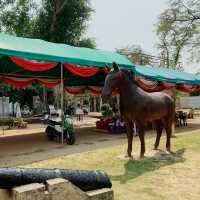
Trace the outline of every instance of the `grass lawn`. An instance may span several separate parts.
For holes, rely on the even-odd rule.
[[[200,200],[200,134],[196,134],[178,135],[178,137],[172,140],[172,145],[175,155],[167,155],[162,151],[151,151],[155,138],[146,140],[147,156],[144,160],[140,160],[137,158],[139,154],[139,144],[137,141],[134,145],[134,150],[136,153],[135,160],[129,161],[125,160],[121,160],[117,157],[126,151],[126,145],[115,146],[115,147],[98,150],[80,154],[76,154],[39,162],[24,166],[23,167],[61,168],[71,169],[104,170],[110,175],[113,185],[116,200],[163,200]],[[160,148],[164,150],[165,137],[164,139],[163,137]]]

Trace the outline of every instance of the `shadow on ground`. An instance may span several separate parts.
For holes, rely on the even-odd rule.
[[[195,131],[200,129],[200,123],[193,123],[192,121],[188,123],[188,126],[186,126],[176,127],[176,133],[188,132]]]
[[[131,160],[127,161],[124,165],[125,170],[124,174],[115,176],[110,175],[112,176],[109,177],[113,180],[111,181],[120,181],[121,184],[124,184],[130,180],[134,179],[148,172],[154,171],[159,169],[162,167],[172,165],[176,163],[185,162],[185,158],[183,157],[185,150],[184,148],[175,152],[174,154],[170,155],[166,154],[165,152],[160,150],[155,153],[153,157],[147,158],[146,158],[143,160]]]

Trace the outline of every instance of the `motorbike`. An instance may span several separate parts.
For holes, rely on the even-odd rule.
[[[60,139],[62,138],[62,125],[63,127],[63,138],[66,142],[67,144],[72,145],[75,143],[75,136],[73,122],[72,118],[70,116],[66,115],[64,117],[63,124],[60,119],[60,121],[59,121],[53,118],[48,115],[46,116],[45,117],[45,121],[47,125],[45,132],[49,140],[53,140],[57,138]]]

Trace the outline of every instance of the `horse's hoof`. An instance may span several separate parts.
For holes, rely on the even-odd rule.
[[[125,154],[125,158],[127,158],[134,157],[132,155]]]
[[[127,158],[130,160],[134,160],[134,158],[135,157],[131,156]]]
[[[147,157],[143,156],[140,156],[139,159],[141,160],[143,160]]]
[[[177,138],[177,136],[176,135],[172,135],[171,138]]]
[[[125,154],[124,158],[131,160],[133,160],[133,156],[131,155]]]
[[[174,155],[175,153],[170,150],[166,150],[166,154],[170,155]]]
[[[139,159],[142,160],[146,159],[145,158],[144,154],[140,154],[140,155]]]
[[[171,154],[170,151],[166,150],[166,154],[169,155]]]

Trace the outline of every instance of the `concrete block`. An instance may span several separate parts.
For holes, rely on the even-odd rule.
[[[68,181],[64,179],[57,178],[57,179],[48,180],[47,183],[47,190],[49,194],[48,193],[49,199],[47,200],[73,200],[89,200],[89,198],[86,193],[81,190],[77,187],[72,184]]]
[[[87,192],[87,196],[88,195],[90,200],[114,200],[114,194],[113,190],[108,188],[103,188],[105,189],[101,189]]]
[[[113,200],[114,198],[114,194],[112,189],[106,189],[108,188],[103,189],[86,192],[83,191],[68,181],[64,179],[56,178],[58,179],[47,180],[46,185],[37,183],[16,187],[11,190],[6,190],[0,189],[0,200]]]
[[[12,190],[8,190],[0,189],[0,200],[12,200]]]
[[[44,184],[34,183],[35,184],[30,184],[14,188],[13,191],[13,200],[44,200],[45,196],[45,186]]]

